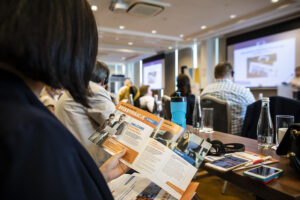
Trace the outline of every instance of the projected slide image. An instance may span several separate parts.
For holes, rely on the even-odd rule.
[[[150,85],[151,89],[159,89],[163,88],[163,68],[164,62],[161,60],[156,60],[158,61],[148,62],[150,63],[145,63],[143,69],[143,84],[146,85]]]
[[[244,85],[250,87],[272,87],[280,85],[283,82],[288,82],[288,80],[295,68],[295,46],[296,42],[295,38],[282,39],[277,37],[278,41],[274,36],[273,40],[266,38],[254,40],[251,42],[247,42],[248,44],[234,50],[233,56],[235,76],[234,77],[234,81],[238,84]]]
[[[158,72],[154,71],[152,72],[148,72],[147,76],[146,74],[148,81],[149,84],[154,84],[157,78],[156,79],[157,73]]]
[[[275,68],[274,65],[274,61],[275,63],[277,59],[277,55],[275,54],[269,54],[271,55],[259,56],[247,59],[247,78],[254,78],[267,77],[274,72]]]

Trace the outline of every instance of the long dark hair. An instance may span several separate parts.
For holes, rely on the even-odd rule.
[[[180,74],[177,79],[177,83],[178,91],[180,91],[182,96],[189,96],[191,93],[190,79],[189,78],[186,74]]]
[[[31,79],[42,82],[54,88],[63,88],[69,91],[75,100],[85,106],[89,106],[87,98],[88,92],[88,84],[95,64],[98,45],[97,26],[90,7],[86,0],[0,0],[0,61],[8,64],[21,73]]]

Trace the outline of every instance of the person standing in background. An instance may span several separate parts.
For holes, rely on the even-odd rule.
[[[231,133],[235,135],[241,135],[243,123],[245,117],[247,106],[255,101],[254,97],[250,90],[242,86],[233,83],[233,76],[234,74],[233,69],[230,63],[221,63],[216,66],[214,70],[214,74],[216,82],[209,85],[202,91],[201,96],[202,97],[209,95],[228,102],[230,110],[231,118]]]
[[[89,88],[91,95],[88,100],[90,104],[91,108],[87,108],[77,103],[67,91],[64,92],[59,100],[56,105],[55,115],[71,132],[78,140],[87,150],[90,154],[98,166],[101,166],[106,160],[110,158],[109,154],[99,146],[95,145],[88,139],[95,131],[100,129],[104,129],[106,125],[106,120],[110,117],[111,113],[115,111],[115,106],[111,99],[110,94],[105,89],[105,85],[109,84],[108,83],[109,75],[109,69],[105,63],[97,61],[95,68],[93,72],[91,81],[89,83]]]
[[[295,69],[295,75],[292,80],[291,79],[290,85],[300,88],[300,66],[297,66]]]
[[[130,78],[126,78],[124,82],[124,86],[120,88],[118,96],[118,102],[123,101],[125,99],[127,99],[128,101],[129,97],[129,89],[131,85],[132,87],[132,82]]]
[[[195,95],[191,94],[191,88],[190,81],[189,77],[185,74],[180,74],[177,79],[177,84],[178,90],[170,95],[172,96],[176,96],[176,92],[181,92],[181,96],[187,98],[187,102],[186,119],[186,124],[189,125],[193,125],[193,112],[195,104]]]

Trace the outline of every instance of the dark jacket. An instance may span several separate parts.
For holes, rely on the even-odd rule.
[[[300,101],[278,96],[274,96],[270,97],[270,112],[273,124],[274,132],[275,134],[276,122],[276,115],[293,115],[294,117],[294,122],[300,122]],[[261,100],[259,100],[249,105],[247,108],[246,114],[242,130],[242,136],[255,139],[257,138],[257,124],[258,122],[261,109]]]
[[[104,179],[96,165],[88,153],[73,136],[58,120],[55,116],[48,111],[21,79],[10,73],[0,70],[0,109],[1,113],[0,118],[0,157],[1,161],[0,170],[0,184],[1,186],[0,199],[78,199],[82,200],[87,199],[113,199]]]

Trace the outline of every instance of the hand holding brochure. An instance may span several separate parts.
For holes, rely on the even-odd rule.
[[[91,141],[104,147],[109,153],[114,154],[126,149],[126,154],[123,158],[122,162],[137,171],[176,198],[179,199],[187,188],[207,152],[209,151],[211,144],[191,133],[185,132],[183,128],[169,121],[160,118],[152,114],[128,104],[121,102],[116,106],[115,116],[115,120],[107,125],[103,130],[99,130],[90,137]]]

